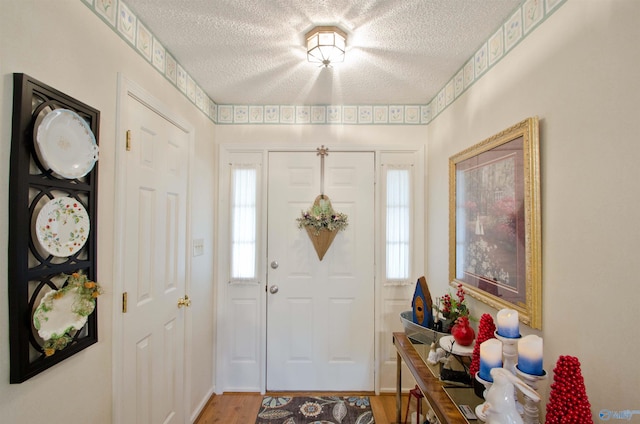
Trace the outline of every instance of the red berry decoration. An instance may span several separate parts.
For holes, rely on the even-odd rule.
[[[457,319],[455,324],[452,328],[451,333],[454,339],[459,345],[464,346],[468,346],[472,344],[475,337],[475,331],[470,326],[468,317],[462,316]]]
[[[472,361],[469,370],[472,377],[479,371],[480,355],[480,344],[487,340],[495,337],[496,326],[495,325],[492,316],[489,314],[483,314],[479,320],[478,334],[473,352]]]
[[[576,357],[568,356],[560,356],[554,369],[554,381],[551,386],[550,396],[546,408],[546,419],[545,424],[593,424],[591,410],[591,406],[587,396],[579,361]]]

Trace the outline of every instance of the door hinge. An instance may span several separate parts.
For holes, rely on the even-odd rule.
[[[127,306],[128,294],[127,292],[123,292],[122,297],[122,313],[127,313]]]
[[[131,149],[131,130],[127,130],[126,133],[126,151],[130,151]]]

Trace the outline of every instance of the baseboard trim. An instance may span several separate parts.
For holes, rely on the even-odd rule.
[[[209,402],[210,402],[214,395],[214,391],[213,387],[211,387],[201,401],[197,408],[193,411],[192,412],[190,417],[190,421],[192,424],[196,422],[202,413]]]

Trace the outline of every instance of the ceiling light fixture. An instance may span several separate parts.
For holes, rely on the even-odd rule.
[[[343,62],[344,60],[347,34],[336,26],[320,26],[314,28],[306,34],[307,50],[307,57],[309,62],[314,63],[319,63],[321,66],[328,67],[333,63]]]

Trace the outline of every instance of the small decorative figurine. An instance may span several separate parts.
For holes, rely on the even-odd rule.
[[[432,342],[430,346],[430,350],[428,355],[427,362],[433,365],[443,361],[441,360],[446,357],[446,352],[440,347],[436,347],[436,342]]]
[[[477,416],[488,424],[523,424],[523,420],[516,408],[515,393],[514,387],[518,388],[524,394],[537,402],[541,399],[537,392],[532,389],[506,369],[502,368],[493,368],[490,373],[494,381],[486,396],[486,401],[482,406],[481,410],[475,412]]]

